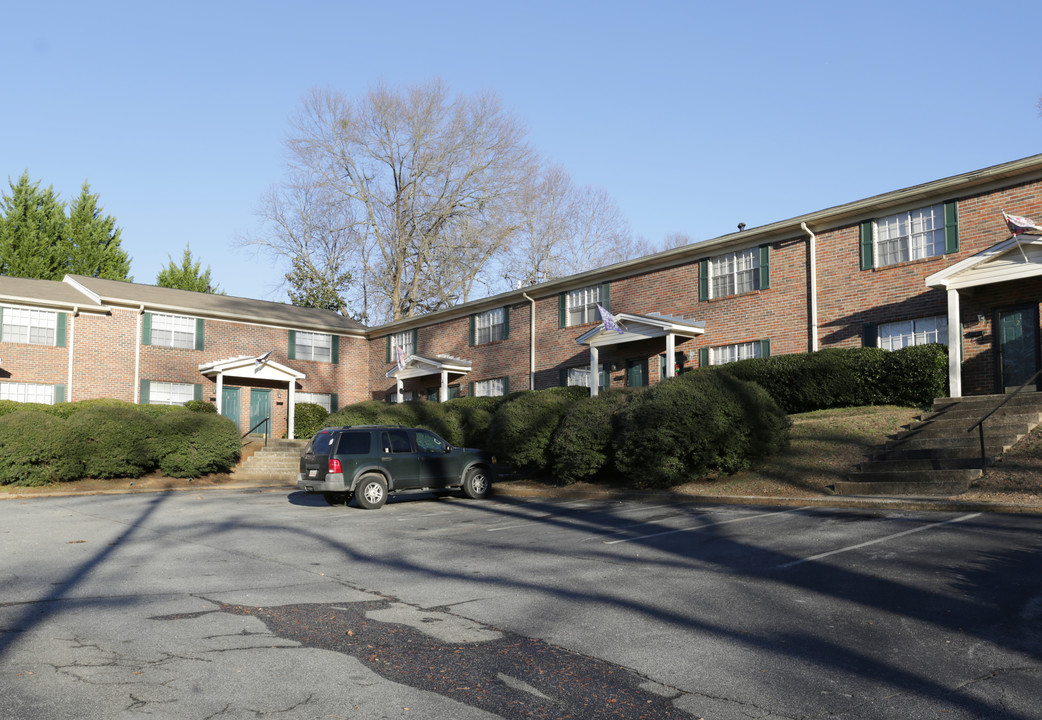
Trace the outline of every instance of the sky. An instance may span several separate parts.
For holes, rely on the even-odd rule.
[[[0,190],[6,195],[23,171],[70,202],[88,180],[106,214],[116,217],[135,282],[152,283],[171,259],[179,263],[186,245],[228,295],[286,302],[285,268],[240,243],[262,229],[257,212],[262,194],[285,179],[290,120],[311,88],[329,88],[357,98],[379,83],[401,88],[441,78],[455,95],[492,91],[528,129],[528,140],[543,157],[566,168],[577,184],[603,188],[614,198],[635,234],[657,244],[675,232],[699,241],[799,215],[1042,152],[1042,65],[1030,39],[1042,24],[1039,0],[818,2],[547,1],[333,2],[310,0],[287,1],[67,2],[0,0]]]

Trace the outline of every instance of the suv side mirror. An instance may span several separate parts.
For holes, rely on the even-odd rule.
[[[446,443],[444,447],[444,452],[446,453],[450,453],[453,449],[451,445],[447,443]]]

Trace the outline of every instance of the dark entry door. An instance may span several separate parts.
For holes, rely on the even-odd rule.
[[[1000,309],[996,310],[998,387],[1000,392],[1011,392],[1028,380],[1039,370],[1039,322],[1038,307],[1034,305]]]
[[[240,427],[240,388],[224,386],[222,389],[222,395],[221,414],[235,422],[236,426]]]
[[[258,433],[271,434],[271,425],[270,420],[266,425],[256,426],[270,416],[271,409],[270,390],[251,389],[250,396],[250,426],[254,433]]]

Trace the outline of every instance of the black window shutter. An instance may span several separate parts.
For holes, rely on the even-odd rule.
[[[877,323],[864,323],[862,326],[862,347],[878,347]]]
[[[205,323],[203,318],[196,318],[195,350],[204,350],[204,331]]]
[[[476,341],[475,339],[476,319],[476,315],[471,315],[469,319],[469,346],[473,347]]]
[[[57,315],[56,335],[55,342],[57,347],[66,347],[67,323],[68,314],[60,311]]]
[[[288,340],[288,360],[296,360],[296,330],[290,330]]]
[[[333,364],[339,364],[339,336],[334,334],[331,338],[331,360]]]
[[[860,224],[860,266],[861,270],[869,270],[874,268],[874,223],[871,219]]]
[[[565,291],[564,292],[559,293],[559,305],[558,309],[559,321],[559,328],[566,328],[567,312],[566,314],[567,306],[567,300]]]
[[[759,290],[768,289],[770,286],[770,270],[769,266],[770,258],[770,246],[767,244],[759,246]]]
[[[707,301],[709,298],[709,276],[708,259],[701,259],[698,264],[699,290],[699,301]]]
[[[605,282],[600,287],[600,304],[607,310],[611,310],[610,293],[610,283]]]
[[[760,341],[760,357],[770,357],[770,339],[764,339]]]
[[[957,202],[953,200],[944,203],[945,231],[945,253],[954,253],[959,251],[958,213]]]
[[[709,348],[704,347],[699,349],[699,367],[707,367],[710,365],[709,354]]]
[[[151,327],[152,313],[145,312],[142,316],[142,345],[151,345]]]

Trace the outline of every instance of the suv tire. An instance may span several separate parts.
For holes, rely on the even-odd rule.
[[[487,471],[482,468],[473,468],[467,471],[462,487],[464,493],[468,498],[475,499],[484,499],[489,493],[490,487],[490,483]]]
[[[380,475],[374,474],[368,474],[361,477],[355,489],[354,496],[361,507],[365,509],[378,509],[386,503],[388,493],[386,480]]]

